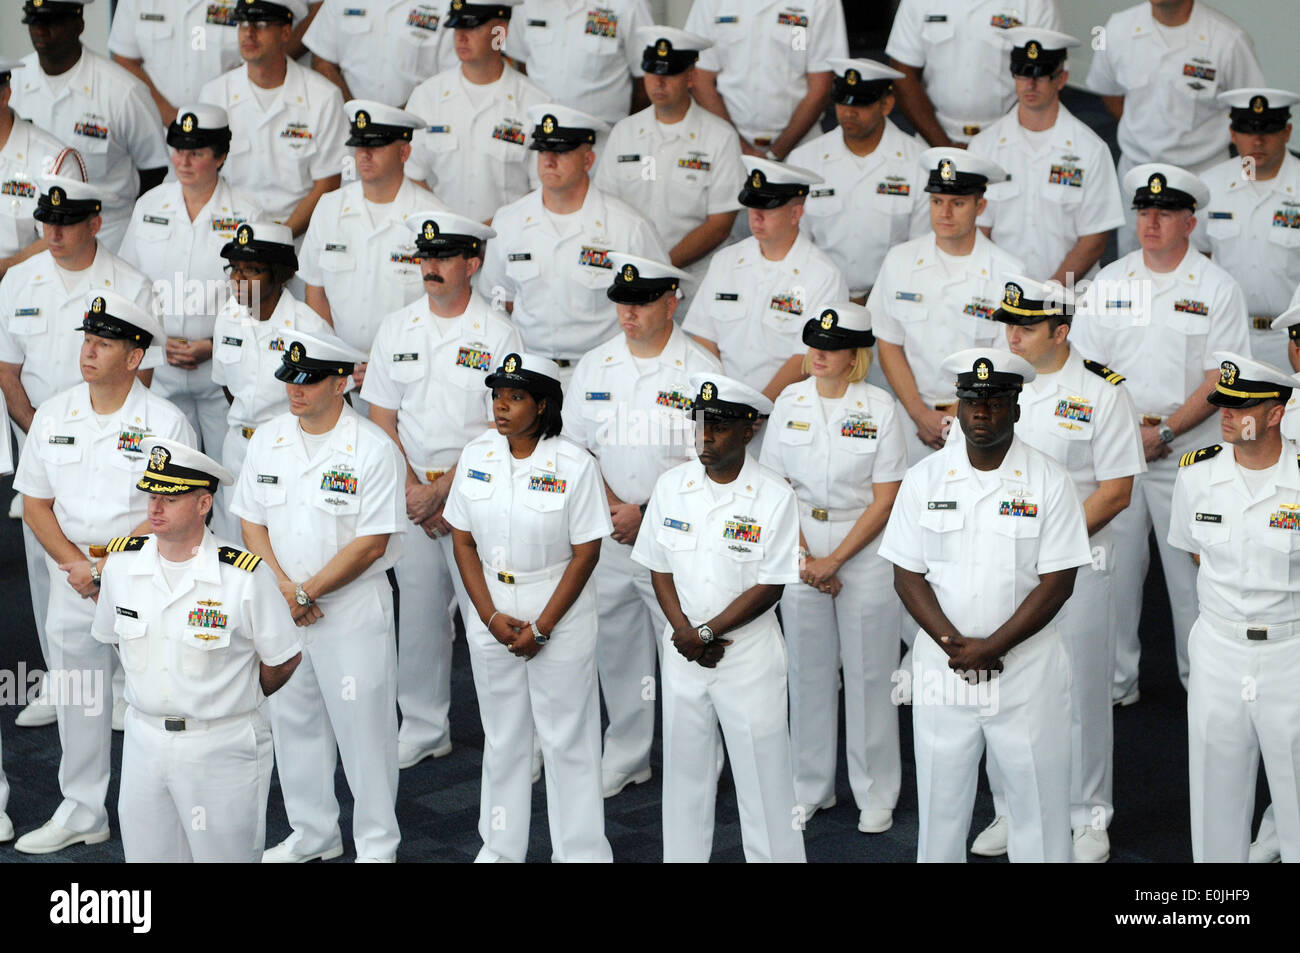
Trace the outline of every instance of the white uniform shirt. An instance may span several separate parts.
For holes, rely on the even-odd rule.
[[[299,253],[299,276],[305,283],[323,288],[329,304],[335,333],[353,347],[368,352],[383,317],[424,294],[413,234],[403,223],[411,215],[427,210],[444,211],[447,207],[431,193],[405,178],[391,204],[373,205],[364,199],[362,182],[352,182],[321,197],[313,213]]]
[[[1052,277],[1081,236],[1102,233],[1122,226],[1125,221],[1117,177],[1108,146],[1061,104],[1055,126],[1040,133],[1029,133],[1020,124],[1016,108],[971,140],[968,151],[996,162],[1011,176],[1008,181],[990,184],[985,196],[989,204],[977,224],[992,227],[992,241],[1025,261],[1026,275],[1043,281]]]
[[[783,260],[767,261],[753,236],[715,252],[682,326],[686,331],[718,344],[725,374],[761,390],[790,356],[806,352],[800,336],[812,309],[825,302],[845,299],[849,292],[844,278],[829,256],[820,249],[801,231]]]
[[[1163,161],[1195,172],[1227,157],[1229,134],[1225,107],[1216,101],[1217,94],[1230,89],[1268,86],[1257,61],[1251,38],[1240,26],[1201,0],[1195,2],[1188,23],[1172,28],[1159,25],[1152,16],[1149,3],[1143,2],[1111,15],[1104,28],[1105,46],[1094,52],[1086,86],[1101,96],[1124,96],[1124,108],[1116,137],[1125,159],[1135,164]]]
[[[717,88],[740,135],[751,142],[757,137],[775,138],[783,132],[808,90],[807,74],[831,71],[828,59],[848,56],[847,32],[841,0],[695,0],[684,29],[713,40],[716,45],[701,52],[697,66],[718,73]]]
[[[1300,622],[1300,469],[1300,447],[1293,440],[1284,440],[1280,457],[1257,492],[1252,494],[1242,477],[1230,444],[1214,457],[1180,468],[1174,489],[1168,543],[1178,548],[1201,556],[1196,585],[1200,609],[1232,622],[1272,624]]]
[[[1283,437],[1289,440],[1300,442],[1300,373],[1294,376],[1296,381],[1292,395],[1287,404],[1281,426]]]
[[[42,237],[42,226],[32,217],[40,193],[39,178],[50,167],[63,146],[56,138],[13,113],[13,124],[8,138],[0,150],[0,258],[10,257]]]
[[[928,195],[924,190],[929,174],[917,164],[925,145],[887,121],[880,141],[871,154],[860,158],[849,151],[839,129],[835,129],[794,150],[788,157],[789,164],[817,173],[825,182],[811,187],[801,224],[817,246],[828,254],[845,277],[853,297],[865,295],[875,281],[889,248],[930,232]]]
[[[331,328],[313,309],[298,301],[285,289],[267,321],[258,320],[231,295],[215,321],[213,332],[213,358],[212,375],[214,382],[225,387],[234,398],[227,417],[229,425],[254,428],[274,417],[288,412],[288,400],[285,385],[273,376],[296,329],[314,334],[332,334]]]
[[[483,87],[467,81],[458,64],[419,84],[411,94],[407,109],[428,123],[414,133],[411,156],[406,165],[407,176],[436,188],[453,211],[479,222],[490,220],[499,208],[519,199],[540,184],[537,174],[537,153],[525,148],[530,131],[525,119],[527,108],[550,101],[548,96],[521,73],[506,64],[500,79]]]
[[[14,469],[14,465],[12,453],[12,441],[3,439],[0,443],[0,476],[11,474]],[[0,414],[3,414],[0,421],[8,420],[8,413],[3,394],[0,392]]]
[[[528,0],[514,8],[504,47],[504,54],[525,63],[531,80],[548,94],[552,102],[580,110],[612,124],[628,115],[632,101],[633,77],[643,76],[640,64],[644,47],[636,38],[638,27],[654,25],[645,0],[600,0],[599,4],[582,0]]]
[[[136,203],[118,255],[153,281],[163,308],[162,319],[167,336],[195,340],[211,338],[216,315],[226,299],[231,296],[220,251],[233,237],[239,222],[260,220],[263,211],[251,196],[230,186],[224,177],[219,177],[213,194],[191,222],[180,182],[166,182],[147,192]]]
[[[879,555],[907,571],[925,574],[945,615],[967,637],[986,638],[1004,624],[1040,583],[1040,576],[1092,563],[1083,509],[1064,468],[1016,437],[997,471],[981,474],[970,466],[965,444],[949,444],[911,468],[903,480],[883,536]]]
[[[1250,354],[1245,303],[1241,289],[1226,271],[1190,247],[1179,267],[1169,274],[1154,274],[1147,269],[1140,249],[1106,266],[1099,273],[1076,314],[1071,335],[1080,351],[1126,376],[1128,388],[1139,413],[1165,417],[1178,410],[1205,378],[1205,372],[1219,367],[1214,351],[1222,350]]]
[[[304,44],[316,55],[339,66],[353,98],[377,101],[396,107],[403,106],[416,85],[456,59],[451,30],[440,25],[448,7],[442,4],[402,0],[324,0],[303,38]]]
[[[769,436],[763,442],[761,462],[789,480],[801,502],[809,506],[839,510],[863,510],[874,501],[873,484],[901,481],[907,469],[907,450],[904,433],[905,415],[890,393],[863,381],[850,384],[842,399],[826,401],[817,394],[815,377],[786,386],[778,397],[766,427]]]
[[[595,184],[605,193],[617,196],[655,223],[669,251],[710,215],[739,210],[738,194],[746,178],[738,136],[732,126],[693,102],[680,122],[665,125],[656,120],[653,105],[615,124],[596,169]]]
[[[167,400],[153,394],[136,379],[121,409],[100,419],[92,407],[89,386],[85,381],[46,400],[37,410],[22,452],[14,482],[15,490],[36,499],[54,499],[53,512],[65,537],[79,547],[106,544],[111,538],[128,533],[146,517],[149,496],[134,488],[148,461],[149,437],[162,437],[196,448],[197,438],[183,413]]]
[[[99,244],[91,267],[77,272],[63,271],[46,249],[9,270],[0,281],[0,361],[22,365],[21,382],[30,402],[38,408],[45,399],[82,381],[79,362],[80,349],[84,339],[80,326],[86,312],[87,295],[94,289],[108,288],[128,297],[148,312],[153,308],[150,282],[145,276]],[[156,367],[162,363],[161,342],[155,342],[146,352],[141,369]]]
[[[43,73],[35,52],[23,57],[24,68],[14,71],[11,78],[12,96],[10,104],[14,111],[79,152],[85,163],[88,181],[103,187],[103,218],[125,221],[139,193],[140,171],[168,167],[169,158],[160,117],[144,82],[110,60],[83,48],[77,63],[53,82]]]
[[[517,329],[502,314],[495,313],[481,297],[473,295],[461,316],[446,319],[431,313],[425,296],[384,318],[375,337],[361,395],[367,402],[397,412],[398,434],[410,466],[424,482],[431,482],[430,471],[446,471],[455,465],[464,447],[492,424],[491,393],[484,379],[506,354],[524,351]]]
[[[655,229],[648,221],[621,200],[605,194],[592,185],[580,211],[560,218],[545,210],[540,189],[499,210],[492,222],[499,237],[489,241],[477,289],[494,303],[514,301],[513,318],[528,351],[539,356],[575,360],[617,331],[616,309],[605,293],[612,281],[612,263],[608,253],[618,251],[658,261],[668,260]]]
[[[204,84],[241,64],[234,13],[237,0],[124,0],[117,0],[108,39],[108,51],[128,59],[142,60],[144,69],[157,90],[175,107],[196,101]]]
[[[1016,103],[1014,79],[1010,72],[1010,43],[1005,40],[1003,30],[1021,26],[1036,27],[1059,32],[1063,30],[1057,0],[900,0],[885,51],[888,56],[904,64],[923,69],[923,83],[945,133],[956,141],[969,140],[974,133],[963,130],[967,126],[987,126],[1002,116]]]
[[[1093,362],[1091,371],[1078,349],[1073,346],[1062,369],[1051,373],[1039,372],[1035,380],[1025,384],[1019,396],[1020,417],[1015,426],[1015,434],[1032,447],[1049,456],[1068,471],[1081,503],[1095,491],[1101,481],[1134,476],[1147,470],[1135,406],[1121,378],[1113,384],[1107,378],[1120,376],[1111,371],[1106,377],[1096,372],[1110,370]],[[948,443],[963,443],[964,435],[959,425],[951,428]]]
[[[506,438],[492,429],[476,437],[462,452],[443,516],[449,524],[472,535],[481,558],[498,571],[531,572],[566,564],[572,557],[573,546],[603,538],[612,532],[612,524],[596,461],[584,450],[562,437],[539,440],[532,456],[525,460],[514,460]]]
[[[251,572],[218,558],[221,549],[243,552],[223,545],[210,533],[205,533],[199,548],[172,589],[166,581],[155,539],[149,538],[141,550],[112,553],[105,566],[91,634],[99,641],[118,646],[126,676],[125,698],[134,710],[156,717],[179,716],[211,721],[255,710],[264,700],[260,685],[260,664],[281,665],[302,649],[271,568],[257,562]]]
[[[649,502],[630,558],[654,572],[672,574],[683,612],[693,625],[699,625],[714,617],[743,593],[757,585],[798,584],[799,523],[796,496],[784,479],[748,455],[736,479],[725,485],[712,482],[698,461],[685,462],[659,477]],[[726,635],[732,640],[774,618],[775,606],[756,620]]]
[[[245,64],[204,85],[199,100],[226,108],[233,139],[223,173],[233,186],[251,193],[275,221],[283,222],[314,186],[315,181],[340,173],[344,163],[348,125],[339,88],[320,75],[288,60],[285,82],[274,92],[270,107],[264,111],[249,79]]]
[[[1206,210],[1198,210],[1193,242],[1199,250],[1207,253],[1237,281],[1245,295],[1250,316],[1273,318],[1287,309],[1300,282],[1300,160],[1288,152],[1276,177],[1265,181],[1250,181],[1244,176],[1240,158],[1229,159],[1200,174],[1212,193]]]
[[[965,257],[947,259],[961,270],[951,270],[938,250],[933,232],[889,250],[867,303],[872,315],[876,338],[902,347],[923,401],[930,406],[954,402],[954,378],[939,367],[945,358],[962,348],[1000,346],[1004,339],[1004,327],[990,318],[1000,302],[1006,275],[1024,273],[1022,260],[977,233],[972,253]]]
[[[674,326],[663,350],[657,357],[644,359],[633,358],[622,333],[588,352],[580,361],[567,388],[564,410],[564,434],[596,456],[605,482],[623,503],[646,503],[660,474],[695,456],[694,425],[691,417],[694,395],[689,383],[690,374],[699,371],[721,373],[721,362],[679,328]]]
[[[285,413],[264,424],[251,439],[230,506],[233,515],[266,527],[277,561],[291,579],[305,580],[315,574],[346,546],[362,536],[390,535],[385,554],[373,562],[357,579],[382,575],[402,555],[401,536],[408,525],[405,514],[405,466],[398,448],[382,430],[344,404],[335,427],[314,454],[309,455],[297,417]],[[321,597],[322,605],[347,598],[349,585]]]

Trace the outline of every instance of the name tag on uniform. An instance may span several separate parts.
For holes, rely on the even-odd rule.
[[[332,251],[337,252],[346,252],[348,247],[346,244],[336,243],[326,243],[324,246],[324,251],[328,252]]]
[[[939,14],[934,14],[930,15],[926,15],[923,22],[930,23],[934,23],[947,22],[948,18],[947,15]]]
[[[154,13],[142,13],[138,16],[140,20],[148,22],[164,22],[166,17],[162,14]]]
[[[261,484],[278,485],[278,475],[264,474],[257,474],[257,483]]]
[[[905,292],[899,291],[895,293],[896,300],[899,300],[913,302],[921,302],[923,297],[920,293]]]
[[[927,510],[951,510],[955,511],[957,508],[957,501],[953,500],[940,500],[938,501],[929,501],[927,504]]]
[[[406,362],[417,361],[419,357],[418,352],[393,353],[392,360],[395,362]]]
[[[531,253],[513,253],[508,255],[508,260],[512,262],[521,261],[528,261],[532,258]]]
[[[684,532],[689,532],[691,523],[671,518],[666,518],[662,521],[664,526],[673,529]]]
[[[527,26],[534,27],[545,27],[548,25],[548,21],[541,19],[527,19]]]
[[[242,346],[242,338],[239,338],[227,336],[222,336],[222,344],[237,347]]]
[[[788,429],[802,431],[806,431],[810,430],[810,422],[804,421],[789,420],[786,425]]]
[[[828,188],[826,189],[816,189],[810,190],[809,195],[810,198],[830,197],[835,194],[835,188]]]
[[[714,16],[714,24],[735,24],[739,22],[739,17],[735,15]]]
[[[1230,211],[1211,211],[1207,214],[1210,220],[1233,220],[1234,216],[1234,213]]]
[[[484,482],[492,482],[492,475],[489,473],[468,468],[467,473],[468,478],[478,480]]]
[[[367,16],[367,11],[363,8],[348,8],[344,10],[343,15],[352,17],[359,16]]]
[[[611,401],[611,392],[595,392],[589,391],[585,393],[585,399],[589,401]]]
[[[450,133],[450,126],[446,124],[442,124],[440,125],[432,125],[427,128],[427,132],[433,134],[446,134]]]
[[[162,217],[149,215],[144,215],[143,220],[145,223],[162,225],[168,225],[170,220]]]
[[[131,618],[138,618],[138,614],[135,610],[119,606],[115,606],[115,610],[118,615]]]
[[[1195,521],[1208,523],[1221,524],[1223,515],[1214,513],[1195,512]]]
[[[738,301],[740,296],[736,293],[726,293],[720,292],[715,294],[715,300],[722,301]]]
[[[622,154],[617,156],[617,161],[621,163],[628,162],[639,162],[641,158],[640,154]]]
[[[41,312],[40,307],[27,307],[15,309],[15,317],[39,316]]]
[[[75,436],[51,435],[48,442],[53,445],[74,445],[76,441]]]

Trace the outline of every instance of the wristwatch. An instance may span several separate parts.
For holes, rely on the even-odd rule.
[[[715,637],[713,631],[706,623],[697,627],[697,635],[701,642],[707,645],[713,642]]]
[[[550,636],[542,633],[536,621],[533,621],[532,626],[535,643],[540,646],[545,646],[550,640]]]
[[[102,579],[102,573],[94,561],[89,562],[90,568],[91,583],[96,586],[100,586]]]
[[[296,584],[295,600],[298,605],[304,607],[312,605],[313,601],[303,588],[302,584]]]
[[[1169,444],[1174,440],[1176,435],[1172,429],[1166,424],[1162,423],[1158,429],[1158,436],[1162,444]]]

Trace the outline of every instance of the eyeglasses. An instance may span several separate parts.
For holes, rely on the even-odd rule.
[[[223,272],[229,277],[242,278],[265,278],[270,277],[272,273],[269,267],[258,265],[251,265],[243,263],[229,263],[223,266]]]

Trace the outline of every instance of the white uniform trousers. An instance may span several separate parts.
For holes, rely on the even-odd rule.
[[[293,677],[269,699],[275,754],[286,811],[293,832],[288,839],[291,851],[303,855],[324,851],[340,843],[334,774],[339,754],[354,799],[353,828],[357,858],[394,860],[400,837],[394,806],[398,782],[396,688],[396,651],[391,592],[385,575],[379,574],[353,582],[320,602],[325,617],[300,631],[305,643],[302,660]]]
[[[717,668],[709,669],[686,660],[671,643],[671,631],[663,631],[663,825],[665,862],[707,862],[712,851],[717,793],[719,723],[721,727],[736,789],[744,851],[748,862],[805,862],[801,819],[796,812],[787,712],[786,655],[781,632],[773,614],[756,621],[729,646]]]
[[[52,819],[57,823],[76,832],[93,832],[108,829],[106,798],[110,774],[112,694],[111,682],[116,656],[113,646],[94,640],[91,631],[96,602],[81,597],[66,582],[66,576],[47,555],[45,559],[47,571],[56,584],[51,589],[46,624],[49,690],[56,705],[57,723],[62,750],[58,781],[64,798]]]
[[[49,601],[50,577],[46,567],[44,550],[24,520],[22,524],[23,545],[34,618],[38,640],[42,653],[48,663],[48,648],[45,631],[45,624]],[[16,438],[17,452],[14,457],[15,465],[20,458],[27,435],[11,422],[11,428]]]
[[[612,862],[612,852],[604,833],[604,813],[600,774],[600,723],[596,669],[597,613],[594,587],[589,584],[550,634],[550,642],[530,661],[515,656],[489,633],[475,612],[467,614],[467,638],[484,734],[479,830],[483,843],[476,862],[525,862],[531,817],[533,736],[537,736],[543,756],[553,862]],[[544,570],[514,574],[515,584],[502,583],[488,567],[483,570],[496,610],[526,621],[535,621],[551,597],[567,563]]]
[[[1204,613],[1196,621],[1190,637],[1191,675],[1188,688],[1189,775],[1193,857],[1194,862],[1247,862],[1259,759],[1262,754],[1269,783],[1282,861],[1300,862],[1300,695],[1295,688],[1300,676],[1300,624],[1291,623],[1292,634],[1279,640],[1250,641],[1245,638],[1245,623],[1215,619]]]
[[[607,775],[633,774],[648,769],[654,731],[656,652],[661,646],[656,635],[668,625],[653,590],[650,571],[630,559],[632,548],[605,536],[602,541],[601,556],[593,575],[599,612],[597,659],[600,687],[609,721],[604,735],[602,770]]]
[[[210,361],[192,372],[166,364],[155,369],[151,386],[152,392],[168,399],[185,414],[196,434],[201,437],[204,452],[219,462],[222,458],[224,441],[228,427],[227,417],[229,406],[220,387],[211,380],[211,365]]]
[[[191,723],[185,731],[166,731],[161,720],[128,708],[123,747],[121,784],[118,807],[125,861],[130,862],[181,863],[196,862],[259,863],[265,844],[265,819],[273,762],[271,730],[260,710],[221,720],[209,725]]]
[[[397,633],[398,703],[401,715],[398,740],[424,750],[439,747],[449,740],[449,712],[451,700],[451,678],[454,630],[448,608],[454,594],[461,606],[469,604],[460,591],[459,574],[455,567],[450,533],[436,540],[429,538],[421,528],[412,525],[404,537],[402,556],[395,567],[400,603]]]
[[[1141,647],[1138,632],[1143,600],[1143,588],[1150,561],[1148,535],[1154,527],[1171,608],[1179,677],[1185,687],[1188,679],[1187,638],[1197,613],[1196,567],[1188,554],[1167,543],[1173,494],[1181,451],[1175,451],[1161,460],[1148,463],[1149,471],[1135,475],[1130,504],[1113,519],[1109,526],[1113,533],[1115,573],[1114,578],[1114,596],[1116,611],[1116,656],[1113,697],[1122,698],[1137,688]],[[1214,415],[1194,432],[1203,442],[1188,441],[1186,450],[1211,445],[1218,430],[1218,417]]]
[[[835,599],[803,583],[786,585],[781,604],[789,666],[790,728],[796,801],[801,804],[820,805],[835,795],[838,723],[837,673],[843,667],[846,754],[849,780],[858,809],[895,809],[902,775],[897,707],[891,697],[899,664],[901,604],[893,588],[893,565],[878,557],[879,536],[837,572],[843,588]],[[801,517],[805,539],[814,554],[825,555],[834,549],[854,525],[853,521],[824,522]]]
[[[1107,537],[1093,536],[1094,565],[1078,569],[1073,593],[1056,619],[1069,657],[1071,680],[1071,791],[1071,828],[1090,827],[1099,830],[1107,830],[1113,816],[1113,707],[1111,689],[1114,678],[1114,653],[1113,550]],[[987,757],[989,778],[997,816],[1006,816],[1007,810],[1004,785],[991,750]]]
[[[1004,783],[1009,823],[1008,854],[1012,862],[1069,862],[1071,855],[1070,804],[1070,678],[1068,657],[1060,631],[1051,625],[1011,650],[1004,659],[1005,671],[974,687],[948,669],[948,657],[927,633],[918,632],[913,650],[913,727],[919,810],[918,862],[965,863],[980,758],[987,744]]]

